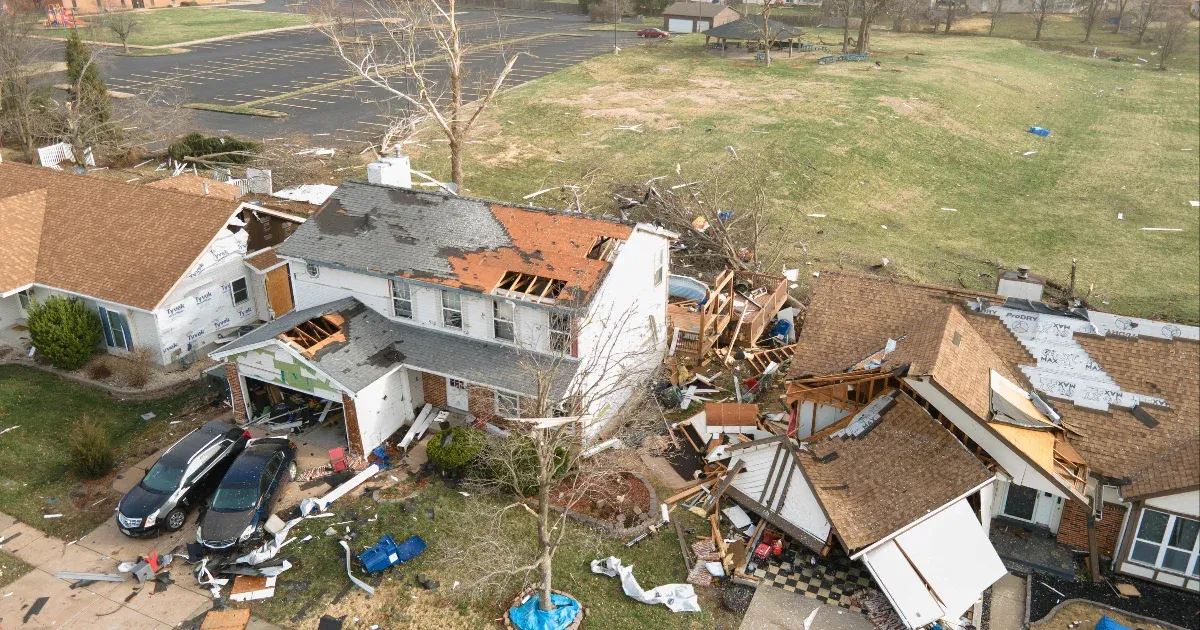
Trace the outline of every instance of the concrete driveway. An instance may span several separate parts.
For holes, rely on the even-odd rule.
[[[825,604],[815,599],[811,599],[798,593],[793,593],[765,584],[761,584],[756,589],[752,602],[738,630],[799,630],[804,628],[804,622],[813,611],[817,611],[811,625],[811,630],[875,630],[873,624],[863,615],[837,606]]]

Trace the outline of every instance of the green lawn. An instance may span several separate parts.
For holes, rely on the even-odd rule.
[[[292,543],[284,552],[296,568],[282,575],[274,598],[253,605],[254,615],[287,627],[312,628],[322,614],[357,617],[356,627],[377,624],[387,628],[419,628],[426,630],[492,627],[521,588],[521,578],[514,578],[487,595],[467,598],[470,575],[452,559],[455,548],[480,539],[479,510],[499,509],[504,503],[481,495],[465,496],[435,480],[419,492],[414,512],[405,512],[399,504],[377,504],[369,500],[343,500],[333,505],[334,518],[305,520],[289,533],[301,539],[312,534],[311,541]],[[587,609],[587,627],[621,629],[688,629],[735,628],[739,619],[719,607],[719,587],[698,588],[702,613],[672,613],[664,607],[636,603],[622,593],[620,580],[590,573],[589,561],[613,555],[636,567],[634,574],[645,589],[687,579],[674,530],[648,538],[630,549],[620,540],[600,540],[582,535],[584,526],[570,522],[564,546],[555,557],[554,587],[577,597]],[[386,572],[373,599],[355,588],[338,604],[330,603],[346,584],[344,553],[336,541],[344,534],[346,524],[335,528],[340,533],[327,537],[323,532],[334,522],[353,520],[351,548],[356,556],[386,533],[400,541],[416,533],[427,541],[428,551],[411,562]],[[511,510],[501,545],[527,549],[536,540],[533,518],[523,511]],[[423,572],[442,583],[436,596],[417,585],[416,575]],[[690,513],[683,513],[685,525],[703,533],[708,527]],[[292,620],[296,612],[314,599],[304,620]],[[433,521],[426,514],[429,507],[435,508]],[[363,576],[355,559],[356,575]]]
[[[670,43],[625,48],[618,56],[604,55],[503,94],[485,116],[466,157],[467,188],[471,194],[518,202],[528,193],[565,184],[587,184],[586,200],[592,210],[614,212],[612,191],[666,175],[659,189],[708,177],[714,163],[731,155],[725,147],[769,160],[768,193],[780,231],[772,230],[765,249],[786,248],[785,265],[802,268],[801,285],[811,282],[811,270],[837,267],[860,270],[889,259],[888,272],[904,279],[993,289],[996,266],[1026,265],[1066,285],[1072,259],[1079,260],[1077,287],[1097,307],[1138,315],[1199,321],[1200,215],[1188,203],[1198,198],[1200,95],[1194,38],[1170,72],[1048,50],[1014,39],[876,32],[872,40],[878,69],[868,62],[817,66],[817,53],[777,58],[771,69],[744,57],[723,59],[704,50],[702,36],[673,37]],[[414,150],[416,163],[445,178],[448,167],[444,143]],[[810,40],[838,41],[840,31],[812,29]],[[1026,132],[1036,124],[1053,132],[1044,138]],[[1142,227],[1181,228],[1183,232],[1143,231]],[[614,129],[639,123],[644,134]],[[1148,58],[1153,46],[1136,51]],[[1057,24],[1046,37],[1059,37]],[[536,202],[554,204],[547,194]]]
[[[137,12],[139,27],[129,39],[129,45],[148,46],[168,45],[197,40],[232,35],[240,33],[307,24],[307,16],[285,13],[201,7],[178,7],[141,11]],[[119,42],[115,34],[103,26],[105,16],[83,16],[88,25],[83,34],[88,41]],[[51,29],[44,32],[49,35],[64,38],[68,35],[69,29]]]
[[[16,556],[0,548],[0,588],[12,583],[32,569],[32,566],[26,563]]]
[[[113,399],[100,390],[74,383],[35,369],[4,364],[0,369],[0,430],[20,425],[0,437],[0,510],[50,534],[70,540],[78,538],[112,515],[114,497],[110,496],[111,478],[82,484],[70,474],[67,438],[76,422],[85,415],[106,425],[119,458],[131,465],[152,452],[161,442],[181,436],[188,424],[168,425],[169,417],[195,403],[197,395],[191,391],[164,399],[142,402],[126,402]],[[157,417],[148,423],[139,417],[146,412],[154,412]],[[63,514],[62,518],[44,519],[43,514]]]

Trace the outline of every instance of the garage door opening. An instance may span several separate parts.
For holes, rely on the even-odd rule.
[[[306,443],[331,448],[347,445],[347,438],[342,401],[332,400],[250,377],[245,377],[246,393],[249,416],[248,426],[256,426],[273,435],[292,433],[299,434]]]

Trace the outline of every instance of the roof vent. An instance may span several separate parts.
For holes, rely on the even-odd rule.
[[[1018,278],[1023,280],[1028,279],[1029,273],[1029,267],[1025,265],[1021,265],[1017,267],[1018,274]]]

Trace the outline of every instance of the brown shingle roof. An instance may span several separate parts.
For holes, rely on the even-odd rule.
[[[28,284],[29,246],[37,241],[34,282],[91,297],[148,310],[155,308],[238,208],[239,203],[56,171],[21,164],[1,163],[0,168],[0,223],[6,239],[21,239],[22,246],[0,246],[0,270],[13,264],[21,265]],[[16,287],[8,283],[22,276],[0,272],[5,291]],[[29,212],[44,214],[39,233],[36,221],[29,221]]]
[[[234,185],[191,174],[181,174],[181,175],[160,180],[147,184],[148,186],[160,189],[176,191],[199,196],[208,196],[230,201],[238,199],[241,195],[240,189]]]
[[[265,271],[283,262],[277,255],[274,248],[269,248],[249,257],[244,261],[259,271]]]
[[[1200,450],[1200,344],[1187,340],[1168,341],[1149,338],[1130,338],[1076,334],[1075,338],[1095,362],[1126,391],[1166,399],[1170,410],[1148,405],[1142,407],[1158,424],[1150,428],[1127,410],[1113,407],[1107,412],[1098,412],[1067,404],[1058,405],[1071,442],[1094,471],[1109,477],[1133,480],[1122,492],[1129,497],[1200,486],[1200,460],[1194,454]]]
[[[44,222],[46,199],[46,190],[35,190],[0,199],[0,220],[5,236],[0,239],[0,292],[5,292],[33,283],[36,275],[38,255]]]
[[[809,375],[827,375],[842,371],[884,347],[888,339],[898,339],[911,333],[928,318],[938,316],[947,305],[964,305],[967,300],[980,298],[998,301],[997,295],[927,285],[903,283],[885,278],[838,272],[823,272],[816,283],[788,376],[793,379]],[[994,352],[1005,361],[1028,357],[1028,353],[996,318],[964,313],[966,322],[992,347]]]
[[[832,438],[809,445],[809,453],[800,455],[800,462],[843,542],[850,551],[860,549],[884,538],[982,483],[992,476],[982,464],[907,394],[898,394],[895,403],[867,433],[858,437]]]

